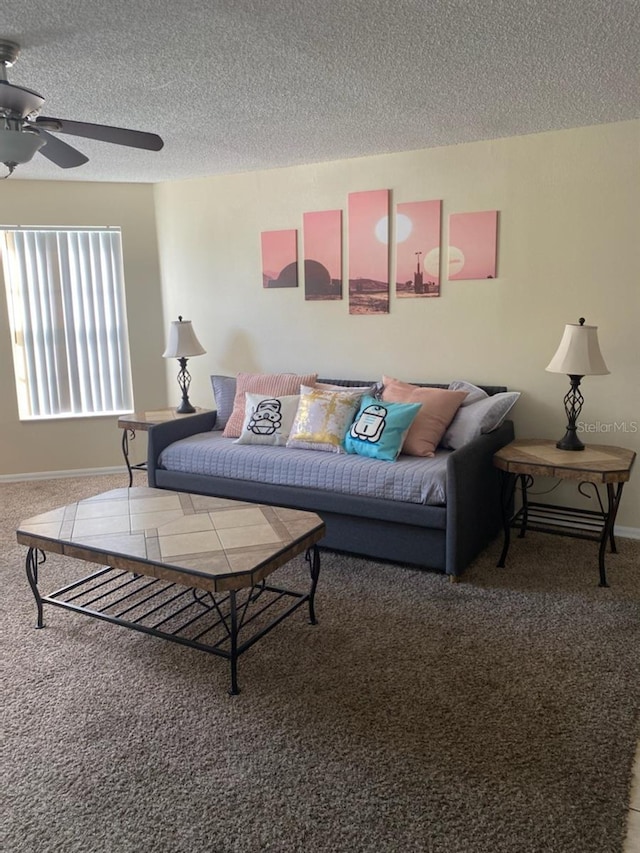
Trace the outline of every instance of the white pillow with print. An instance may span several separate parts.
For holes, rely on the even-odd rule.
[[[285,446],[298,408],[299,395],[295,395],[276,397],[270,397],[263,394],[246,393],[245,410],[245,415],[241,433],[234,443],[243,444]]]

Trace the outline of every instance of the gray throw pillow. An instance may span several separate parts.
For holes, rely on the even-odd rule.
[[[489,395],[482,389],[469,382],[460,380],[457,380],[450,383],[449,390],[456,390],[468,392],[467,395],[461,404],[463,407],[471,405],[483,399],[486,399]]]
[[[211,375],[210,379],[214,396],[217,414],[214,430],[223,430],[233,410],[234,403],[236,392],[236,377],[217,375]]]
[[[487,397],[469,405],[461,406],[447,429],[441,441],[441,446],[453,449],[458,449],[483,434],[498,428],[520,396],[520,392],[503,392]]]

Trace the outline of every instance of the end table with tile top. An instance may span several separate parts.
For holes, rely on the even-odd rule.
[[[122,441],[122,450],[129,476],[129,487],[133,485],[133,470],[147,470],[146,462],[131,464],[129,454],[129,441],[135,439],[136,431],[148,431],[152,426],[172,420],[177,420],[194,416],[211,410],[204,408],[196,408],[193,413],[179,414],[174,407],[159,410],[139,412],[123,415],[118,418],[118,427],[123,430]]]
[[[504,545],[497,566],[504,567],[510,545],[510,527],[520,528],[519,539],[529,530],[599,542],[599,570],[601,587],[608,587],[605,566],[605,550],[608,542],[612,553],[616,553],[614,526],[625,482],[629,480],[636,453],[617,446],[591,445],[580,451],[569,451],[558,449],[554,440],[526,439],[512,442],[499,450],[494,456],[494,465],[503,472],[503,501]],[[599,509],[593,510],[529,501],[528,491],[536,475],[578,482],[578,492],[586,496],[584,488],[589,485],[594,489]],[[515,514],[511,513],[516,485],[520,481],[523,502]],[[600,496],[599,485],[606,486],[606,506]]]

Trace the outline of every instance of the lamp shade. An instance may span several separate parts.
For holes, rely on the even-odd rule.
[[[163,358],[187,358],[203,354],[206,352],[198,340],[193,329],[191,321],[183,321],[181,315],[177,321],[172,321],[170,329],[168,344],[163,354]]]
[[[558,349],[546,369],[546,371],[578,376],[593,375],[602,375],[610,373],[605,363],[599,347],[597,332],[597,326],[585,326],[582,317],[579,324],[567,324]]]

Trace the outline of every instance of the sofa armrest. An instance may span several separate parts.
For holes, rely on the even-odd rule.
[[[152,426],[148,431],[147,460],[148,486],[156,487],[156,480],[155,473],[158,466],[158,460],[161,452],[168,446],[176,441],[198,433],[211,431],[216,421],[217,411],[211,411],[198,414],[185,418],[176,419]]]
[[[513,421],[506,420],[499,428],[490,433],[484,434],[451,454],[447,464],[447,560],[446,573],[460,576],[466,567],[500,530],[502,525],[501,482],[500,472],[493,464],[493,457],[496,452],[514,439]]]

